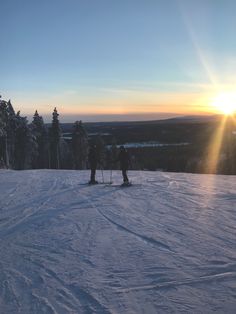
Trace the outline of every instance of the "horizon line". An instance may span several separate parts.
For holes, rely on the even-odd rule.
[[[129,113],[131,114],[105,114],[85,115],[87,114],[78,115],[78,120],[74,115],[66,114],[68,115],[63,115],[63,119],[60,119],[61,114],[59,117],[60,122],[64,124],[67,123],[73,123],[77,121],[81,121],[84,123],[106,123],[139,122],[146,122],[157,121],[188,117],[199,118],[221,116],[220,114],[214,113],[201,113],[191,114],[185,113],[187,114],[179,113],[153,113],[139,114],[135,114]],[[46,115],[45,123],[47,124],[51,123],[51,115]],[[65,119],[68,118],[70,119]]]

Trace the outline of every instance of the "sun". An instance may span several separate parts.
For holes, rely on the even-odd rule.
[[[214,97],[212,101],[212,106],[220,112],[226,115],[231,115],[235,113],[236,111],[236,92],[230,91],[226,91],[228,92],[221,92]]]

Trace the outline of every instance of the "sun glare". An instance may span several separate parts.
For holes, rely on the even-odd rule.
[[[222,92],[213,98],[212,105],[218,111],[226,115],[230,115],[236,112],[236,92]]]

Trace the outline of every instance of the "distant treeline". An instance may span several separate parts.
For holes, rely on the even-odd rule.
[[[189,145],[154,147],[138,147],[129,148],[131,163],[131,169],[140,170],[159,170],[181,172],[206,173],[236,174],[236,145],[235,122],[229,118],[222,127],[219,121],[208,123],[173,123],[169,124],[164,122],[157,124],[153,123],[127,123],[118,125],[108,124],[97,127],[98,135],[89,137],[87,131],[91,126],[85,127],[81,121],[75,121],[69,138],[63,137],[62,126],[59,121],[59,115],[55,107],[52,113],[52,123],[46,125],[36,109],[31,123],[28,122],[26,117],[22,117],[19,112],[15,112],[11,102],[0,99],[0,168],[21,169],[87,169],[89,166],[87,161],[89,145],[91,141],[96,144],[97,152],[100,162],[99,167],[106,169],[118,169],[117,159],[118,149],[116,144],[124,144],[130,141],[139,142],[157,140],[166,143],[188,142]],[[99,129],[102,133],[109,132],[112,136],[104,137],[99,135]]]

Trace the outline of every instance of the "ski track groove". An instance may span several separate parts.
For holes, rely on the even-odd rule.
[[[85,200],[86,201],[103,217],[109,222],[119,229],[124,231],[136,237],[141,240],[147,244],[158,247],[159,249],[170,252],[175,253],[169,246],[161,242],[154,239],[140,234],[136,232],[131,230],[124,226],[116,222],[103,213],[99,208],[95,207],[94,208],[93,202],[97,199],[95,198],[93,199],[86,197]]]
[[[73,283],[71,284],[67,284],[53,271],[42,264],[34,261],[33,263],[37,265],[39,268],[44,270],[48,275],[59,283],[62,288],[63,292],[64,290],[66,294],[73,296],[74,300],[79,301],[78,306],[82,309],[88,307],[91,312],[91,314],[94,310],[97,314],[98,313],[110,314],[111,312],[104,306],[84,288],[82,288]]]
[[[80,202],[74,202],[69,204],[64,207],[58,208],[50,208],[46,211],[40,212],[41,208],[50,200],[55,196],[60,195],[58,194],[63,195],[61,193],[57,193],[49,197],[45,197],[42,203],[38,206],[34,212],[20,219],[18,219],[17,223],[16,223],[10,227],[4,229],[0,231],[0,237],[3,238],[9,236],[15,232],[21,230],[19,229],[24,229],[24,227],[28,227],[28,225],[37,221],[40,219],[44,218],[46,221],[48,218],[52,218],[56,216],[55,215],[65,211],[68,206],[80,205],[84,205],[83,204],[80,200]],[[69,191],[75,192],[78,190],[75,188],[67,190],[67,191],[63,192],[65,193]],[[103,195],[112,193],[112,191],[109,191]],[[71,210],[77,209],[76,207],[72,207]],[[92,200],[94,201],[98,198],[96,197]],[[88,204],[86,197],[85,199]]]
[[[190,286],[205,283],[210,283],[216,281],[232,279],[236,278],[236,272],[228,272],[224,273],[219,273],[212,275],[208,275],[197,278],[189,279],[185,279],[177,281],[170,281],[164,282],[157,284],[151,285],[147,285],[132,287],[125,288],[121,289],[117,289],[117,292],[126,293],[133,291],[144,290],[148,290],[159,289],[157,290],[168,288],[174,288],[180,286]]]
[[[155,246],[163,250],[170,252],[174,252],[169,246],[149,237],[142,235],[131,230],[116,222],[107,216],[98,209],[96,210],[108,221],[119,229],[124,231],[134,236],[143,241],[147,244],[152,244],[150,245]]]

